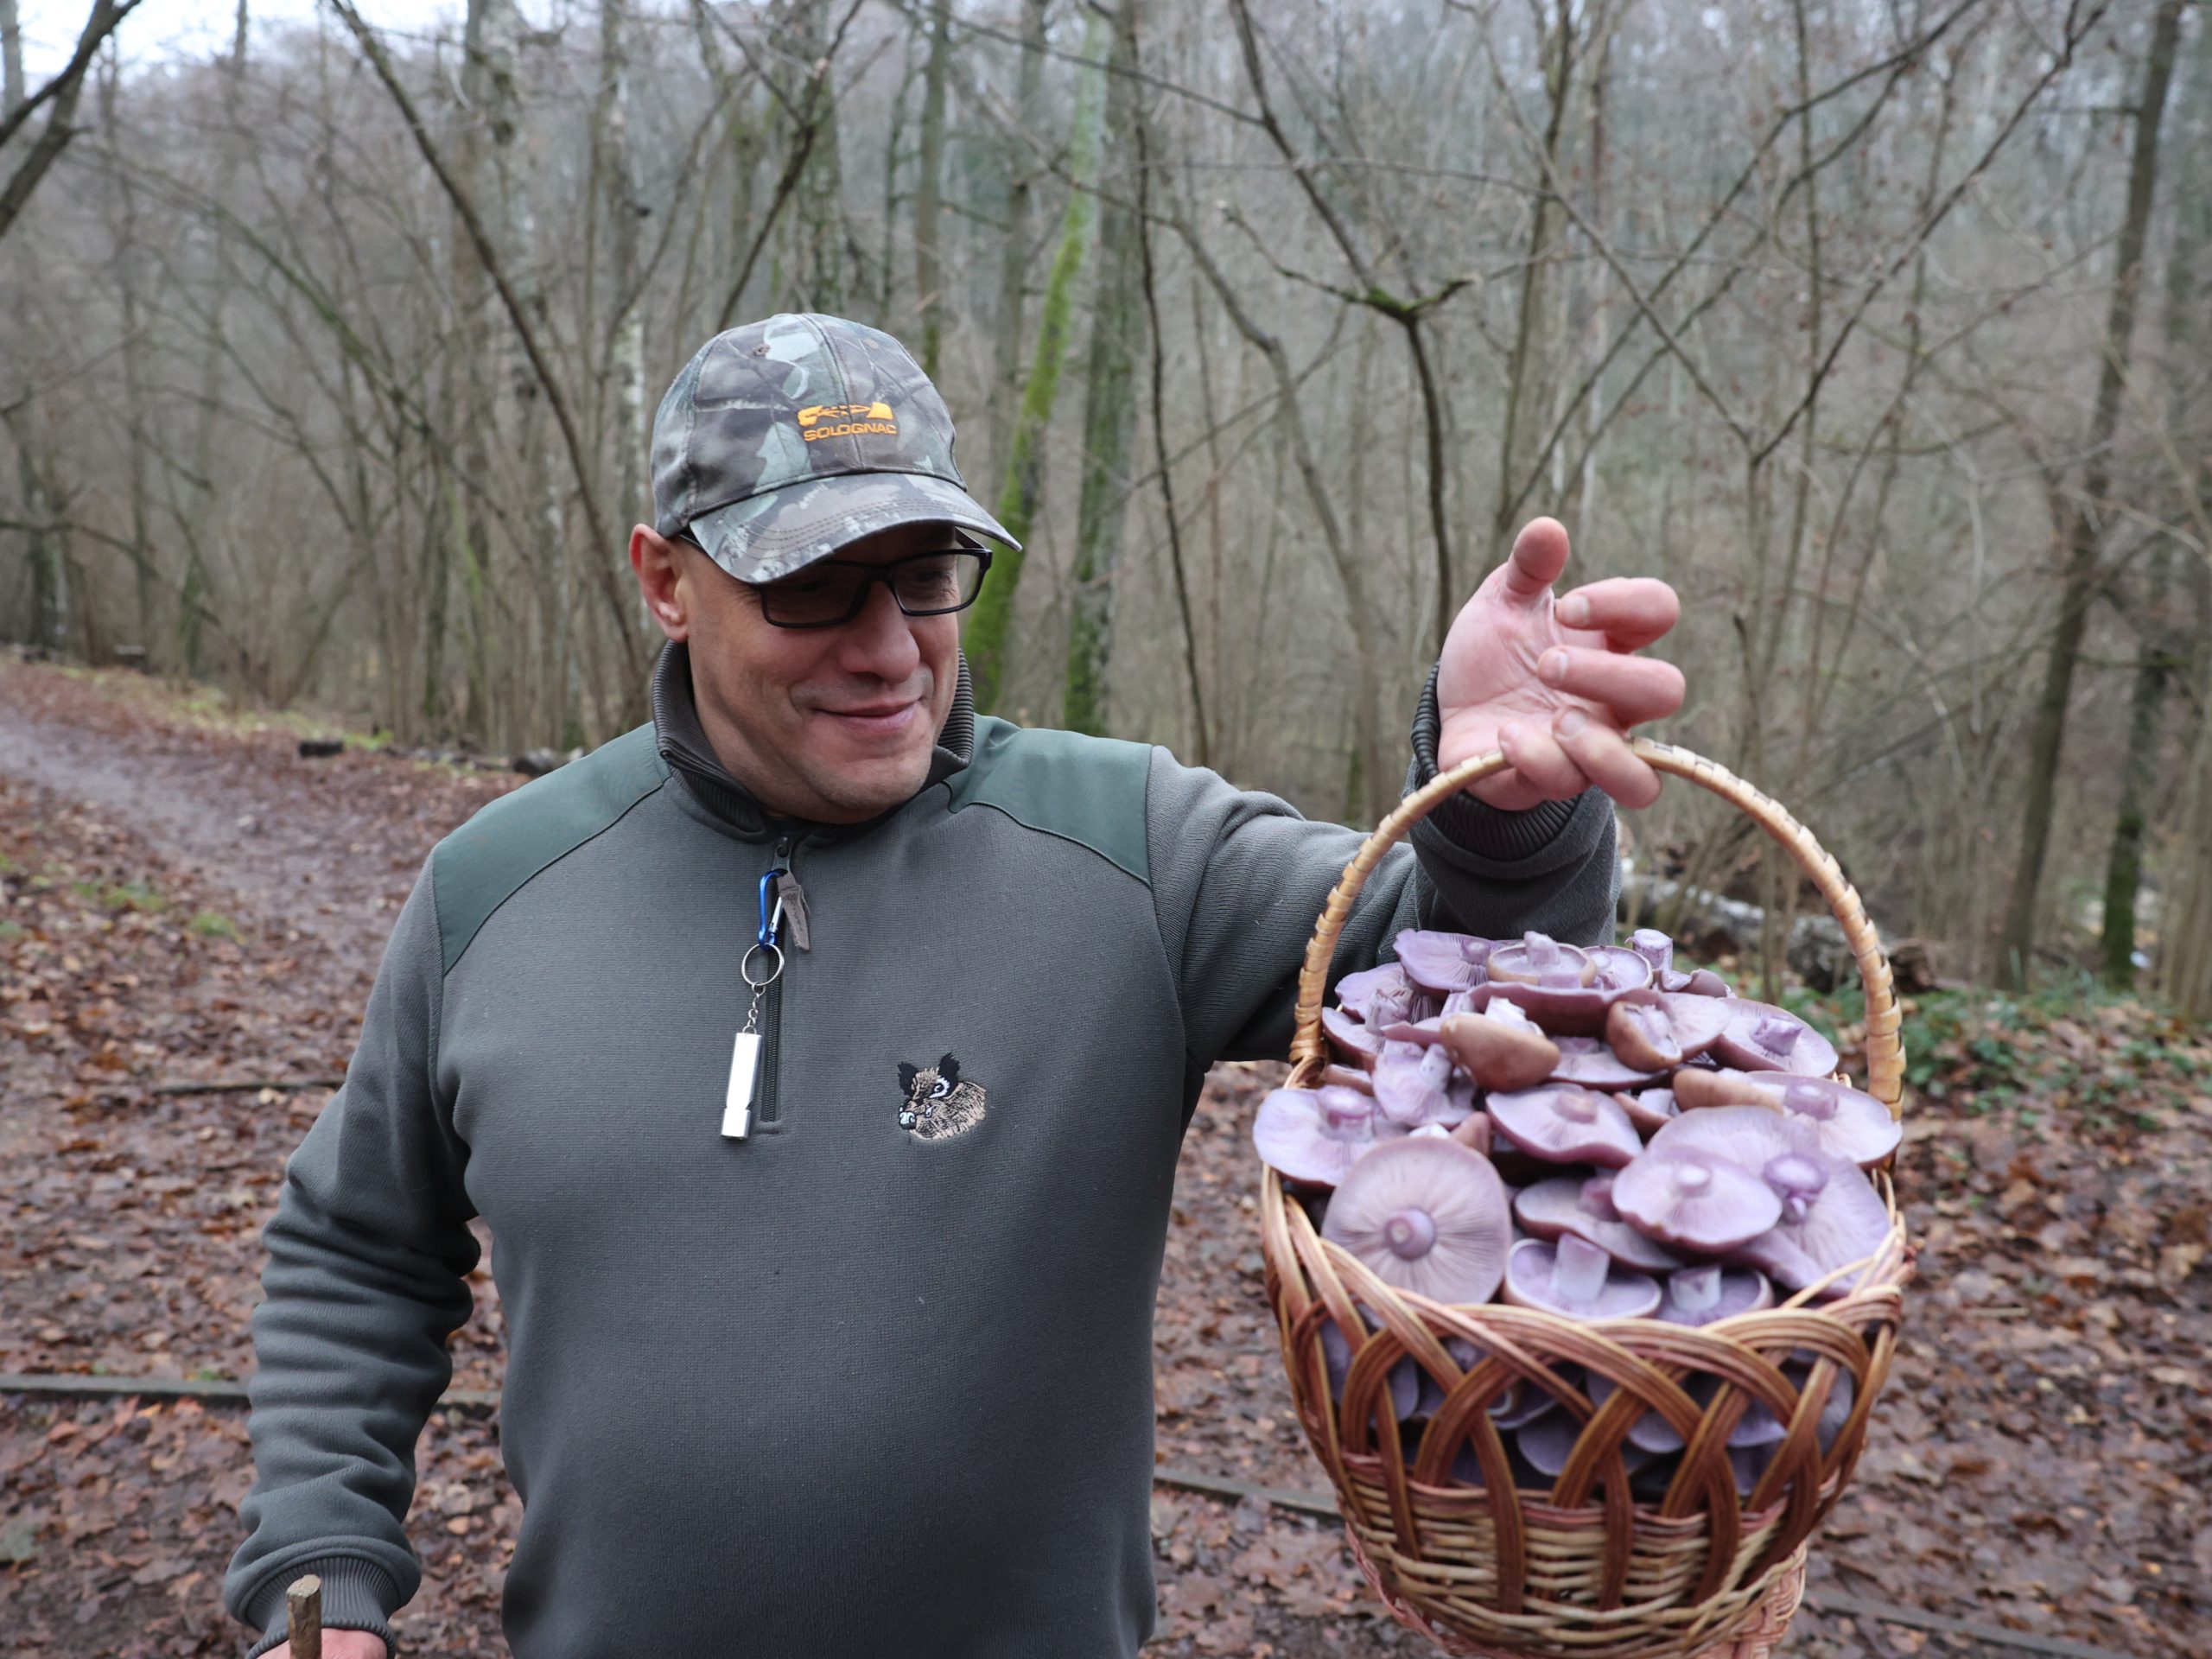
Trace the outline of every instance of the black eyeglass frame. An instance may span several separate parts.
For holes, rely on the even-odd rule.
[[[800,570],[813,570],[825,566],[862,572],[849,609],[841,616],[819,621],[795,622],[780,620],[771,613],[767,595],[777,582],[744,583],[760,599],[763,618],[773,626],[798,631],[842,626],[854,620],[865,607],[875,585],[885,584],[903,616],[926,617],[953,614],[971,607],[978,597],[992,562],[992,550],[986,545],[963,539],[959,545],[905,556],[875,565],[830,558],[812,561]],[[957,605],[917,610],[909,608],[900,597],[892,575],[902,567],[926,559],[940,558],[951,554],[972,554],[981,561],[976,590]],[[706,552],[704,547],[685,527],[672,537]]]

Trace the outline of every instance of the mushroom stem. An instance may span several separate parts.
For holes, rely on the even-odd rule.
[[[1382,1230],[1383,1240],[1394,1254],[1402,1259],[1411,1261],[1425,1255],[1434,1245],[1436,1236],[1435,1223],[1427,1211],[1414,1207],[1395,1212],[1386,1222]]]
[[[1721,1269],[1717,1266],[1707,1265],[1680,1270],[1669,1281],[1670,1293],[1675,1302],[1686,1312],[1701,1313],[1718,1304],[1722,1290]]]
[[[1560,1300],[1578,1304],[1595,1302],[1603,1290],[1611,1268],[1611,1258],[1605,1250],[1570,1232],[1558,1240],[1554,1280],[1557,1294]]]

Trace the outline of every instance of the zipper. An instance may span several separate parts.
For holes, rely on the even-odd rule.
[[[756,1096],[756,1118],[759,1133],[777,1133],[781,1128],[779,1076],[780,1056],[780,1017],[787,974],[779,974],[767,988],[762,1014],[763,1038],[760,1075]],[[773,855],[774,866],[789,873],[794,838],[786,835],[777,842]]]

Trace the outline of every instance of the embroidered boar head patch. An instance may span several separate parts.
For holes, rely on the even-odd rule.
[[[919,1068],[904,1062],[897,1068],[905,1098],[899,1114],[899,1124],[920,1140],[930,1141],[950,1139],[974,1128],[986,1116],[986,1091],[982,1084],[962,1077],[957,1057],[946,1052],[933,1066]]]

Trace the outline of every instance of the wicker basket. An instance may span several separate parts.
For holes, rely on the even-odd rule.
[[[1645,1319],[1584,1323],[1510,1306],[1449,1306],[1389,1286],[1318,1231],[1270,1168],[1263,1182],[1262,1224],[1268,1287],[1301,1422],[1333,1485],[1360,1566],[1395,1617],[1455,1654],[1495,1659],[1766,1659],[1802,1596],[1806,1543],[1840,1495],[1864,1445],[1869,1411],[1891,1363],[1910,1255],[1888,1173],[1872,1173],[1893,1217],[1890,1236],[1845,1297],[1814,1304],[1809,1289],[1772,1308],[1694,1329]],[[1840,923],[1865,983],[1870,1091],[1897,1113],[1904,1063],[1891,974],[1872,923],[1836,863],[1784,809],[1707,760],[1640,738],[1634,749],[1657,770],[1687,779],[1732,802],[1777,839],[1818,887]],[[1307,950],[1299,988],[1291,1085],[1310,1087],[1326,1062],[1319,1017],[1336,943],[1362,886],[1384,855],[1442,799],[1505,766],[1495,753],[1458,766],[1405,800],[1363,844],[1330,898]],[[1583,1423],[1572,1455],[1551,1491],[1517,1490],[1489,1406],[1516,1383],[1544,1390]],[[1620,1452],[1629,1428],[1654,1411],[1685,1439],[1678,1471],[1658,1503],[1634,1497]],[[1752,1492],[1740,1497],[1726,1441],[1753,1402],[1773,1412],[1788,1430]],[[1402,1440],[1387,1382],[1392,1368],[1409,1355],[1447,1396],[1410,1449]],[[1320,1332],[1332,1320],[1354,1340],[1340,1402],[1331,1398]],[[1843,1378],[1853,1389],[1848,1414],[1823,1452],[1819,1418]],[[1485,1475],[1479,1487],[1457,1483],[1448,1471],[1466,1447]],[[1463,1373],[1444,1344],[1452,1337],[1473,1344],[1483,1357]],[[1597,1408],[1566,1366],[1617,1388]],[[1781,1367],[1793,1357],[1802,1372],[1802,1390]],[[1702,1406],[1688,1389],[1699,1382],[1715,1390]]]

